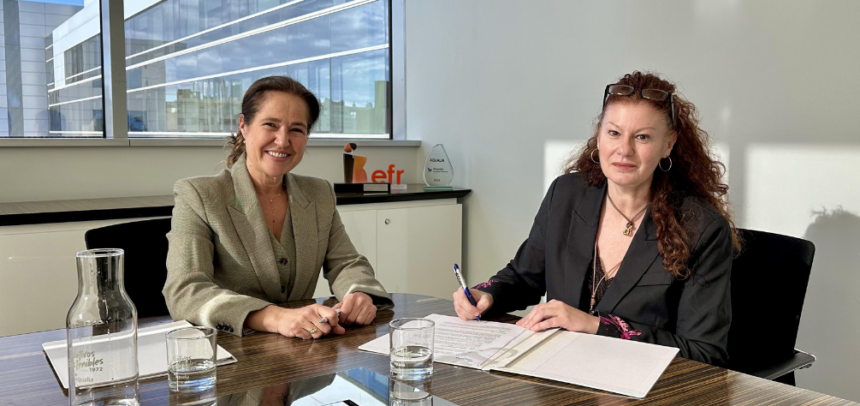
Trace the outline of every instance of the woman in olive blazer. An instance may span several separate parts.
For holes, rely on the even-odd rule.
[[[168,275],[163,291],[172,318],[215,327],[240,336],[245,328],[304,338],[317,338],[330,332],[343,333],[342,324],[369,324],[375,316],[377,306],[391,306],[392,302],[383,287],[375,278],[370,264],[352,245],[338,214],[332,187],[327,181],[288,172],[301,160],[309,131],[319,114],[319,105],[314,96],[300,84],[287,77],[268,77],[255,82],[245,94],[239,132],[233,140],[234,150],[226,170],[215,176],[180,180],[174,187],[175,199],[167,263]],[[321,268],[339,304],[333,309],[318,304],[295,310],[279,308],[274,303],[312,298]]]

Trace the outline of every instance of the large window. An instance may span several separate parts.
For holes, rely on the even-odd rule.
[[[99,75],[98,70],[87,72],[71,69],[85,66],[98,67],[100,63],[98,58],[100,42],[85,41],[99,33],[99,24],[87,28],[93,31],[79,40],[80,46],[73,50],[58,53],[54,46],[53,35],[59,27],[72,28],[70,19],[84,10],[83,1],[54,1],[46,2],[2,0],[0,4],[0,26],[2,33],[0,44],[0,128],[0,137],[102,136],[101,103],[101,84],[92,78],[92,74]],[[67,31],[67,39],[79,38],[83,32],[72,30]],[[66,84],[75,81],[82,82],[76,89],[65,90]],[[62,125],[69,130],[64,134],[54,133]],[[62,100],[81,100],[73,105],[65,105]],[[70,54],[77,59],[72,62],[64,59]]]
[[[298,80],[316,94],[323,106],[322,115],[313,132],[313,137],[359,138],[391,138],[389,0],[124,0],[125,21],[124,28],[128,138],[220,138],[237,130],[242,96],[253,80],[270,75],[287,75]],[[10,114],[8,136],[103,137],[104,117],[102,104],[101,59],[98,1],[88,0],[56,28],[44,30],[42,72],[45,109],[44,131],[40,133],[21,133],[14,131]],[[24,3],[4,0],[3,4]]]

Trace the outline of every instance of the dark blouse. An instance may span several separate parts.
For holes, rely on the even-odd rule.
[[[616,277],[608,279],[603,279],[597,287],[596,292],[594,290],[595,279],[599,281],[606,276],[600,261],[597,261],[596,268],[593,259],[589,264],[589,268],[592,272],[586,272],[585,280],[582,293],[580,297],[579,309],[587,313],[591,308],[591,297],[593,291],[595,296],[595,303],[594,308],[596,308]],[[593,315],[599,317],[600,323],[597,334],[621,338],[628,339],[632,336],[638,335],[641,333],[631,329],[625,321],[618,317],[610,314],[602,315],[595,311]]]
[[[606,276],[601,264],[598,260],[595,269],[594,260],[589,263],[589,268],[592,272],[586,272],[585,281],[579,305],[579,309],[587,313],[591,308],[591,297],[593,291],[595,294],[595,303],[594,308],[596,308],[614,280],[614,276],[599,283],[595,293],[594,286],[595,280],[599,281]],[[596,311],[592,314],[598,317],[600,321],[597,334],[625,339],[629,339],[633,336],[641,334],[639,331],[632,330],[624,320],[611,314],[601,314]]]
[[[591,272],[586,272],[586,277],[579,305],[579,309],[587,313],[591,307],[590,304],[592,293],[594,290],[594,281],[593,276],[595,276],[597,281],[601,281],[605,274],[601,264],[599,260],[595,270]],[[595,293],[595,308],[605,294],[615,277],[609,279],[605,279],[599,284]],[[589,269],[592,269],[594,260],[589,265]]]

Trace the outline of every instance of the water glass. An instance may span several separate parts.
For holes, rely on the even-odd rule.
[[[389,323],[390,329],[390,374],[392,378],[409,381],[426,379],[432,376],[433,368],[433,352],[435,328],[435,324],[432,320],[413,318],[394,319]]]
[[[199,392],[211,390],[215,387],[216,376],[217,334],[215,329],[208,327],[188,327],[170,331],[166,335],[168,372],[168,381],[170,390],[174,392]]]
[[[389,379],[389,406],[433,406],[433,397],[429,392],[429,385],[431,381],[418,382],[412,381],[408,383],[402,382],[395,379]]]

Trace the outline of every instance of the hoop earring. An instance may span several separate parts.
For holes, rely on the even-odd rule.
[[[592,162],[596,164],[599,164],[599,161],[596,161],[593,156],[594,152],[599,151],[599,149],[596,149],[592,151],[590,155]]]
[[[669,168],[665,169],[662,166],[662,158],[658,163],[658,167],[664,172],[668,172],[671,170],[673,163],[670,156],[666,158],[669,159]]]

